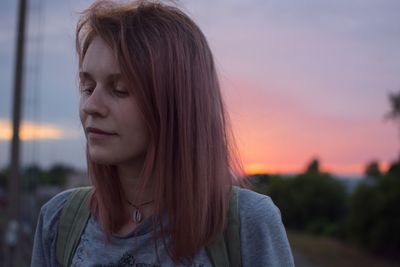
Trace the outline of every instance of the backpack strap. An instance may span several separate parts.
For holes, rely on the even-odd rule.
[[[56,256],[57,260],[61,266],[66,267],[70,266],[74,254],[82,233],[88,221],[90,214],[87,203],[92,187],[82,187],[74,191],[69,198],[63,208],[59,222],[56,249]],[[222,237],[218,239],[213,243],[206,247],[207,253],[215,267],[224,267],[228,266],[237,267],[242,267],[241,257],[240,238],[240,222],[238,206],[238,188],[234,185],[231,190],[228,219],[228,223],[226,228]]]
[[[223,236],[210,245],[206,247],[209,256],[212,262],[214,267],[224,267],[228,266],[237,267],[242,267],[241,257],[240,236],[240,222],[238,204],[238,187],[234,186],[231,189],[228,219],[228,223],[224,232]]]
[[[72,192],[69,198],[63,208],[59,221],[56,245],[56,258],[59,264],[64,267],[70,266],[74,254],[82,233],[86,225],[90,215],[90,212],[87,204],[92,188],[93,187],[81,187]]]
[[[238,200],[238,187],[234,186],[232,188],[230,203],[227,228],[225,232],[225,241],[227,246],[229,259],[230,259],[230,265],[233,267],[242,267],[241,253],[240,230],[240,221]]]

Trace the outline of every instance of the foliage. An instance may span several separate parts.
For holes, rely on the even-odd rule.
[[[313,159],[310,164],[309,164],[307,168],[306,173],[320,173],[319,160],[317,159]]]
[[[399,92],[393,93],[389,93],[389,98],[391,109],[391,111],[386,114],[385,117],[387,119],[395,120],[399,120],[400,118],[400,90]]]
[[[4,168],[6,169],[0,170],[0,187],[4,187],[3,188],[7,187],[8,182],[8,178],[9,172],[8,168]]]
[[[269,177],[267,186],[265,182],[258,180],[255,186],[259,192],[269,195],[273,200],[276,205],[280,208],[285,225],[293,229],[304,230],[318,234],[322,234],[337,235],[342,221],[346,213],[347,205],[347,198],[345,189],[340,182],[331,177],[329,174],[313,173],[302,174],[294,177],[270,176]]]
[[[318,168],[309,168],[313,166],[318,166],[318,162],[313,160],[305,173],[296,176],[262,175],[253,176],[252,180],[256,191],[270,196],[281,212],[283,221],[288,228],[317,234],[330,235],[344,239],[350,239],[373,251],[390,255],[400,255],[400,161],[393,162],[386,173],[380,172],[378,161],[372,161],[366,165],[365,172],[370,177],[374,177],[374,180],[366,179],[356,189],[351,195],[347,195],[344,187],[340,181],[325,173],[320,173]]]
[[[398,129],[400,135],[400,91],[398,91],[394,93],[389,93],[389,98],[391,110],[387,113],[385,114],[384,119],[389,120],[391,120],[395,122],[399,128]],[[400,161],[400,154],[399,152],[398,160]]]
[[[400,161],[396,161],[398,162],[393,162],[390,167],[387,173],[387,175],[393,177],[398,177],[396,178],[400,179]]]
[[[382,175],[382,173],[380,169],[378,161],[376,161],[374,160],[367,164],[367,165],[365,168],[364,174],[368,177],[376,179],[379,179]]]
[[[35,165],[31,165],[24,168],[21,173],[21,185],[23,189],[27,191],[31,191],[38,186],[43,185],[49,185],[64,186],[66,182],[69,175],[74,172],[73,168],[61,164],[57,164],[46,170],[43,169],[39,166]],[[5,169],[0,171],[0,186],[4,187],[7,185],[9,170]]]
[[[74,170],[71,168],[60,164],[52,166],[47,172],[47,176],[45,178],[44,183],[55,185],[65,185],[67,178],[69,174],[73,173]]]
[[[363,184],[357,188],[351,198],[349,217],[349,235],[357,242],[375,251],[393,254],[400,252],[400,210],[398,206],[400,202],[400,181],[399,176],[395,176],[393,171],[399,163],[392,164],[392,171],[385,174],[378,182],[375,186]]]

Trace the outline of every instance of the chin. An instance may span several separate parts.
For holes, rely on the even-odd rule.
[[[96,164],[109,165],[132,164],[139,161],[141,162],[145,160],[146,152],[142,151],[133,154],[130,150],[127,154],[127,152],[123,150],[100,149],[98,149],[95,147],[89,148],[88,152],[89,160]]]
[[[108,153],[99,153],[98,151],[94,152],[95,151],[89,151],[89,158],[93,163],[105,165],[111,165],[115,164],[115,156],[112,155]]]
[[[98,164],[105,165],[109,165],[113,164],[109,159],[102,157],[90,156],[90,159],[93,163]]]

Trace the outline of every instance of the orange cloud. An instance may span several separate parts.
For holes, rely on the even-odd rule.
[[[41,124],[37,124],[25,121],[21,123],[20,132],[20,136],[21,140],[25,141],[32,140],[56,140],[64,138],[65,136],[64,132],[59,128],[55,126],[51,125]],[[5,141],[11,140],[12,136],[12,130],[13,132],[12,126],[10,122],[5,120],[0,120],[0,140],[7,140]]]
[[[274,164],[270,163],[270,164],[259,162],[257,163],[246,163],[245,162],[244,167],[246,174],[259,174],[266,173],[270,174],[285,173],[297,173],[301,172],[305,169],[304,168],[303,164],[284,164],[286,163],[279,164]]]
[[[270,164],[262,163],[247,163],[249,164],[245,164],[245,170],[246,174],[253,174],[272,173],[276,173],[287,172],[289,171],[288,166],[283,166]]]

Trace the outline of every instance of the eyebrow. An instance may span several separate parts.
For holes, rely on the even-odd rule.
[[[121,76],[122,77],[120,73],[116,73],[108,75],[106,79],[109,81],[116,81],[121,80]],[[79,73],[79,77],[82,81],[83,80],[87,79],[94,80],[90,74],[90,73],[84,71],[80,71]]]

